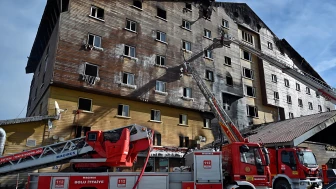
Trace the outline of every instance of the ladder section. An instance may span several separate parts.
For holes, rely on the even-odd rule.
[[[274,56],[269,55],[264,53],[263,52],[248,45],[247,45],[240,41],[236,39],[231,39],[232,42],[238,45],[241,49],[246,50],[254,54],[260,58],[268,62],[272,65],[277,67],[283,71],[297,80],[318,91],[328,100],[332,101],[332,103],[336,104],[336,93],[335,89],[331,88],[328,84],[313,76],[307,73],[292,67],[292,66]]]
[[[219,121],[219,123],[230,143],[235,142],[242,142],[245,140],[244,139],[225,111],[220,105],[220,104],[213,94],[207,87],[200,75],[190,64],[191,63],[186,63],[188,68],[188,73],[191,73],[197,84],[202,93],[206,99],[211,109],[215,116]]]

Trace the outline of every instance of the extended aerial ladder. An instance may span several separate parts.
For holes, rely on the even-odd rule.
[[[146,128],[139,125],[134,124],[128,126],[112,130],[101,132],[103,131],[89,131],[86,137],[77,138],[66,141],[53,144],[11,155],[0,157],[0,176],[8,174],[12,174],[26,171],[30,171],[61,164],[67,163],[76,158],[81,158],[89,157],[92,159],[99,159],[98,166],[100,162],[102,165],[123,166],[131,166],[139,151],[143,151],[150,147],[148,141],[152,140],[152,136],[151,131]],[[123,158],[125,162],[116,162],[117,160],[122,161]],[[106,151],[114,152],[109,155]],[[81,162],[80,159],[77,159],[76,163]],[[145,145],[143,141],[147,141]],[[139,149],[139,141],[141,146]],[[87,162],[84,158],[83,162]],[[99,134],[99,136],[94,134]]]

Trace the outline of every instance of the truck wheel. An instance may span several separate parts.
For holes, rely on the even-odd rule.
[[[277,181],[274,187],[274,189],[291,189],[291,187],[289,183],[287,182],[289,181],[284,180],[281,180]]]

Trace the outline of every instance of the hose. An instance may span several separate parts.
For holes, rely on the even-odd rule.
[[[154,135],[154,131],[152,131],[151,141],[150,139],[149,142],[149,148],[148,152],[144,165],[138,178],[135,184],[132,189],[136,189],[136,188],[140,181],[144,173],[144,171],[147,165],[149,159],[151,148],[152,150],[152,142]]]

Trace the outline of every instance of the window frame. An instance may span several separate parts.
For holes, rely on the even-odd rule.
[[[192,88],[188,87],[184,87],[183,90],[183,97],[188,98],[192,98]],[[188,92],[189,90],[189,94]]]
[[[210,70],[205,70],[205,78],[209,81],[215,82],[214,81],[214,72]]]
[[[258,114],[258,110],[257,106],[250,105],[246,105],[247,107],[247,116],[258,118],[259,117]],[[251,106],[254,110],[254,115],[250,115],[249,109]]]
[[[245,50],[242,50],[242,59],[250,62],[253,62],[252,53],[249,52]],[[245,53],[249,54],[248,55],[248,59],[245,58]]]
[[[103,21],[105,20],[105,10],[104,9],[94,5],[91,5],[90,15],[89,16],[96,19]],[[101,18],[98,17],[98,10],[102,10],[103,12],[103,17]],[[92,15],[92,12],[94,11],[92,11],[95,7],[96,11],[95,9],[95,15]]]
[[[313,110],[313,103],[312,102],[308,102],[308,106],[309,110]]]
[[[211,30],[205,29],[204,30],[204,37],[208,39],[211,39],[212,37],[212,35]]]
[[[225,19],[222,19],[222,27],[227,28],[229,28],[229,21]]]
[[[274,91],[274,97],[273,95],[274,99],[275,100],[279,100],[279,92],[278,91]]]
[[[184,50],[188,52],[191,52],[191,42],[184,40],[182,40],[182,50]],[[189,49],[185,48],[188,46],[189,46]]]
[[[188,21],[184,19],[182,19],[182,28],[186,30],[191,31],[191,22]]]
[[[166,82],[158,80],[156,80],[155,91],[161,92],[165,93],[167,89],[166,90],[167,85],[166,87]],[[162,88],[163,90],[164,91],[161,90]]]
[[[157,30],[156,33],[156,40],[163,43],[167,43],[167,34],[164,32]],[[163,39],[165,40],[162,40]]]
[[[213,60],[213,55],[212,50],[207,49],[204,53],[205,54],[205,58],[212,60]]]
[[[301,91],[300,84],[298,83],[296,83],[296,89],[297,91]]]
[[[226,83],[227,85],[232,87],[233,85],[233,77],[231,75],[227,75],[226,78]],[[227,80],[230,78],[232,80]],[[231,84],[228,82],[231,81]]]
[[[245,96],[255,98],[256,96],[256,88],[252,86],[246,85],[245,84],[244,90]],[[248,95],[247,92],[247,88],[251,88],[252,90],[253,96]]]
[[[272,82],[277,83],[277,75],[273,74],[271,74],[272,80]]]
[[[242,39],[243,41],[253,45],[254,43],[253,35],[243,30],[241,30],[242,32]]]
[[[232,66],[232,62],[230,57],[226,56],[224,56],[224,65],[231,66]]]
[[[284,79],[284,83],[285,87],[291,88],[290,87],[289,80],[285,78]]]
[[[151,109],[150,121],[154,121],[161,122],[161,111],[156,109]],[[155,116],[159,116],[159,120],[155,119],[158,118]],[[158,113],[159,113],[159,115],[155,115]]]
[[[157,12],[156,17],[163,20],[167,21],[167,11],[159,7],[157,7]],[[165,18],[160,16],[159,12],[161,11],[164,11],[165,17]]]
[[[161,66],[165,66],[166,65],[165,61],[166,63],[166,57],[165,56],[157,55],[156,56],[156,60],[155,64]],[[162,61],[163,59],[163,63],[162,65]],[[159,61],[160,64],[158,64]]]
[[[273,44],[272,43],[268,41],[268,49],[273,50]]]
[[[99,66],[97,65],[86,62],[84,64],[84,75],[87,76],[95,77],[99,77]],[[97,71],[96,76],[86,74],[87,66],[87,65],[92,66],[97,68]]]
[[[298,101],[298,105],[299,107],[303,107],[303,100],[299,98]]]
[[[207,118],[204,118],[203,121],[203,128],[207,128],[210,129],[211,127],[211,119]]]
[[[322,106],[320,105],[318,105],[318,112],[322,112]]]
[[[286,96],[287,102],[288,104],[292,104],[292,100],[290,95],[288,95]]]
[[[123,55],[127,57],[134,58],[136,57],[136,48],[134,46],[126,45],[125,43],[124,48],[124,50]],[[134,51],[134,56],[132,56],[132,52],[131,54],[132,50],[131,52],[132,48]],[[126,54],[126,48],[128,48],[128,54]]]
[[[136,21],[129,19],[126,18],[126,25],[125,29],[132,32],[136,33],[137,31],[137,25],[138,23]],[[132,28],[132,24],[134,24],[134,31]],[[131,23],[129,24],[130,28],[126,27],[128,26],[128,23]]]
[[[130,117],[130,106],[125,104],[118,104],[118,106],[117,115],[121,117]],[[125,111],[125,109],[123,108],[127,107],[127,115],[123,115]],[[121,112],[118,111],[120,111],[119,107],[120,108],[121,106],[122,108]],[[122,115],[119,114],[120,112],[121,114]]]
[[[93,102],[93,100],[89,98],[79,97],[78,99],[77,106],[77,110],[82,110],[84,112],[92,112]],[[78,108],[80,107],[80,99],[89,100],[90,100],[90,110],[82,109]]]
[[[93,46],[91,47],[100,48],[102,49],[102,37],[101,36],[90,33],[88,35],[88,40],[87,44]],[[96,38],[99,38],[99,42],[100,46],[96,46],[96,43],[95,45]],[[93,39],[92,44],[90,44],[90,36],[93,36]]]
[[[311,95],[311,92],[309,87],[306,87],[306,94]]]
[[[179,125],[188,125],[188,115],[186,114],[179,114]],[[185,123],[182,122],[186,121],[185,122]],[[184,119],[185,117],[185,121]]]
[[[254,71],[251,69],[244,67],[243,68],[243,77],[249,79],[254,80]],[[251,77],[246,76],[246,71],[247,69],[250,73]]]
[[[135,85],[135,74],[127,72],[123,72],[123,76],[122,83],[126,85]],[[127,80],[125,84],[125,81],[124,83],[125,75],[127,76],[126,80]],[[132,78],[132,82],[129,82],[130,78]],[[133,77],[130,77],[131,76]]]

